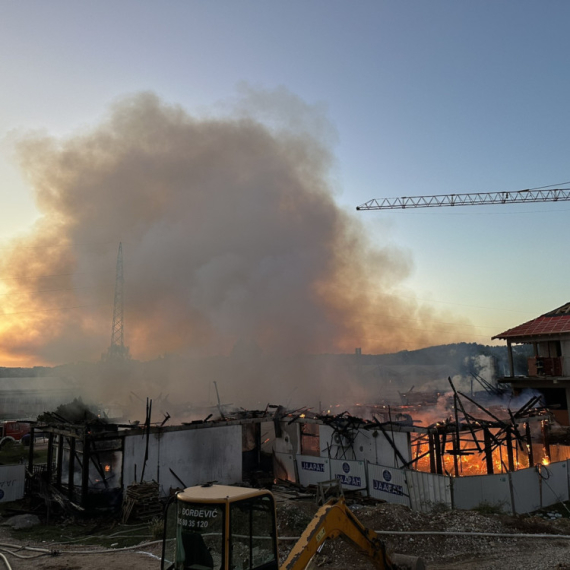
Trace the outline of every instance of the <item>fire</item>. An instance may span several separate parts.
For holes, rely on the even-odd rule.
[[[111,466],[108,464],[107,463],[104,467],[104,471],[107,473],[109,473],[111,470]]]
[[[474,441],[470,439],[461,439],[460,444],[461,455],[457,457],[458,476],[465,476],[482,475],[487,474],[487,462],[484,452],[479,452]],[[414,467],[420,471],[430,472],[431,470],[428,441],[419,439],[412,446],[412,459],[418,458]],[[495,448],[492,453],[492,459],[493,473],[503,473],[508,471],[508,455],[506,443]],[[452,475],[456,474],[454,455],[454,448],[453,439],[447,439],[442,453],[441,461],[444,474]],[[527,453],[521,453],[515,447],[513,461],[515,471],[529,467]],[[483,442],[479,441],[481,448],[483,450]]]

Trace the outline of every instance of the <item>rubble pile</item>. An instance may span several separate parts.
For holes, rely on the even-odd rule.
[[[441,531],[475,533],[514,534],[559,534],[570,535],[570,519],[561,517],[548,522],[539,516],[514,516],[473,511],[447,510],[437,505],[428,513],[415,512],[404,506],[391,504],[363,505],[355,503],[350,508],[364,525],[375,530],[420,532]],[[562,549],[566,550],[570,544],[568,540],[557,541],[552,539],[534,542],[524,538],[424,535],[382,535],[382,539],[386,544],[388,552],[409,554],[422,557],[430,569],[457,568],[479,568],[476,561],[494,557],[502,562],[489,562],[489,567],[482,564],[480,568],[511,568],[507,561],[521,555],[534,556],[538,548],[551,549],[552,556],[557,556]],[[374,568],[368,559],[339,540],[326,543],[318,557],[317,566],[333,570],[366,570]],[[295,500],[283,503],[277,509],[279,536],[299,536],[303,526],[313,515],[318,508],[315,502]],[[294,543],[281,541],[280,553],[283,560]],[[541,566],[549,569],[557,566]],[[526,568],[535,568],[528,564]]]

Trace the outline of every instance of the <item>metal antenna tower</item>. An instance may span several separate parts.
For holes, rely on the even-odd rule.
[[[114,300],[113,321],[112,326],[111,343],[106,355],[104,355],[104,360],[111,361],[123,361],[129,358],[129,348],[124,346],[124,298],[123,293],[124,285],[123,262],[122,244],[120,242],[117,256],[115,289]]]

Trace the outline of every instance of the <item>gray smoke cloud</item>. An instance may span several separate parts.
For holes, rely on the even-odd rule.
[[[67,362],[98,358],[110,341],[116,248],[122,240],[125,259],[125,341],[136,359],[149,359],[166,352],[190,355],[228,355],[238,340],[254,344],[266,354],[353,352],[358,345],[366,352],[383,352],[440,342],[441,320],[462,323],[451,315],[436,314],[429,306],[393,295],[413,268],[408,253],[371,243],[357,214],[339,209],[335,201],[331,173],[335,161],[330,149],[336,135],[321,107],[308,105],[286,90],[264,91],[244,86],[230,109],[193,115],[147,92],[125,97],[112,106],[101,123],[70,136],[59,138],[35,134],[22,137],[17,149],[21,168],[34,192],[41,218],[26,235],[14,239],[0,261],[0,276],[5,290],[0,305],[5,320],[0,331],[1,353],[6,362],[25,364]]]

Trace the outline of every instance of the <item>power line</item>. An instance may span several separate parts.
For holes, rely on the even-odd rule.
[[[95,286],[84,286],[82,287],[61,288],[49,289],[38,290],[26,289],[19,289],[16,295],[21,292],[22,293],[41,293],[48,292],[67,291],[71,291],[79,289],[92,289],[97,287]],[[0,295],[3,297],[12,295],[15,293],[4,293]]]
[[[46,275],[30,276],[22,277],[7,277],[1,276],[0,281],[11,280],[34,280],[43,278],[60,277],[64,276],[85,275],[89,275],[103,273],[108,273],[115,270],[113,269],[108,269],[100,271],[78,272],[65,273]]]
[[[65,307],[61,307],[48,309],[44,309],[32,311],[22,311],[7,313],[0,313],[0,316],[5,316],[21,314],[32,314],[45,312],[60,311],[76,309],[80,308],[97,307],[106,306],[110,306],[110,303],[102,303],[104,304],[82,305]]]
[[[422,301],[427,303],[431,303],[446,304],[465,307],[497,311],[510,312],[518,314],[523,314],[530,315],[535,313],[516,311],[508,309],[504,309],[495,307],[488,307],[472,305],[440,301],[435,300],[412,297],[390,294],[391,297]]]
[[[95,245],[101,245],[116,244],[116,241],[109,241],[105,242],[71,242],[66,244],[58,245],[51,244],[45,245],[31,246],[27,246],[18,244],[14,244],[9,246],[0,246],[0,249],[9,249],[11,250],[22,249],[69,249],[76,246]]]

